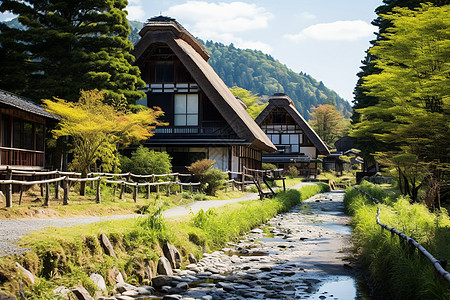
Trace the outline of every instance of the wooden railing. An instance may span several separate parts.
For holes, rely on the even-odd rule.
[[[381,223],[379,215],[381,211],[380,207],[377,208],[376,223],[384,229],[390,231],[393,235],[397,235],[400,239],[404,241],[405,245],[407,245],[413,249],[417,249],[419,253],[428,259],[432,264],[438,274],[442,276],[445,280],[450,282],[450,273],[445,270],[440,261],[435,258],[421,245],[417,241],[396,229],[397,228],[387,226],[386,224]],[[380,204],[380,201],[361,189],[355,187],[353,188],[363,194],[372,201],[377,204]]]
[[[45,159],[45,155],[44,151],[40,151],[23,149],[4,147],[0,147],[0,165],[13,166],[33,166],[44,167]]]

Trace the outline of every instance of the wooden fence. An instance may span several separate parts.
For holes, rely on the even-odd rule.
[[[435,258],[421,245],[417,241],[401,232],[394,227],[390,227],[385,224],[381,223],[379,216],[381,211],[379,206],[377,209],[376,222],[379,225],[384,229],[390,231],[392,235],[397,235],[401,241],[404,241],[404,245],[407,245],[412,251],[410,252],[415,252],[415,249],[422,255],[426,257],[432,264],[438,274],[440,275],[446,280],[450,282],[450,273],[446,271],[440,261]],[[353,188],[363,194],[376,204],[380,204],[380,201],[364,191],[355,187]]]
[[[7,169],[7,180],[0,180],[0,185],[6,186],[6,207],[12,207],[12,185],[20,185],[19,206],[22,202],[24,186],[37,185],[41,185],[41,193],[44,198],[44,205],[48,206],[50,197],[49,192],[49,183],[55,183],[55,198],[60,200],[60,186],[62,181],[63,189],[63,205],[69,205],[69,192],[70,182],[96,182],[96,204],[101,202],[100,184],[102,180],[106,183],[110,184],[114,184],[114,196],[117,184],[121,186],[120,200],[124,198],[125,187],[130,186],[134,188],[133,193],[133,200],[137,202],[138,187],[147,186],[147,198],[150,198],[151,187],[156,186],[157,193],[159,193],[159,187],[163,185],[167,186],[167,193],[170,193],[170,189],[171,185],[178,185],[180,192],[183,192],[183,188],[187,187],[192,194],[193,188],[200,185],[200,183],[184,183],[179,181],[179,177],[190,177],[190,174],[182,174],[178,173],[162,174],[141,175],[130,173],[123,173],[119,174],[113,173],[88,173],[86,178],[76,178],[68,176],[81,176],[81,173],[73,172],[51,171],[30,171]],[[41,180],[28,181],[20,180],[12,180],[14,174],[22,176],[55,177]],[[132,178],[151,178],[153,182],[128,182]],[[155,182],[158,177],[169,177],[173,177],[173,181]],[[103,180],[102,177],[125,177],[127,180]],[[44,197],[43,188],[45,185],[45,195]]]

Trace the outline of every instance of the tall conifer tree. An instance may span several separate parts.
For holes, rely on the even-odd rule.
[[[3,0],[0,5],[0,12],[8,11],[19,15],[19,21],[27,28],[23,31],[2,27],[0,35],[1,50],[0,54],[5,62],[4,69],[10,71],[1,75],[0,88],[11,89],[35,100],[56,96],[74,101],[79,97],[80,89],[88,90],[96,88],[107,91],[106,100],[118,106],[133,102],[143,95],[136,89],[144,85],[137,67],[131,65],[134,57],[129,53],[133,45],[127,38],[130,31],[126,17],[127,0],[33,0],[21,1]],[[15,82],[15,86],[10,85]]]

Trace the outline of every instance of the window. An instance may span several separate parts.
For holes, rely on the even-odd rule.
[[[198,126],[198,94],[175,94],[174,122],[174,126]]]

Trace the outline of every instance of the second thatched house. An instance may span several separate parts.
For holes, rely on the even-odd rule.
[[[321,139],[300,114],[295,107],[291,98],[285,94],[281,93],[277,93],[269,98],[269,104],[258,116],[255,120],[279,151],[273,153],[264,155],[263,162],[274,164],[281,168],[287,169],[292,166],[296,167],[301,175],[308,176],[315,176],[318,172],[317,163],[322,161],[318,157],[319,154],[324,155],[330,154],[329,150]]]

